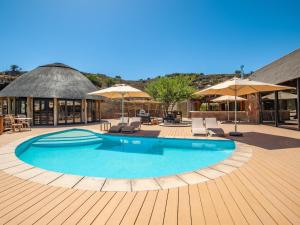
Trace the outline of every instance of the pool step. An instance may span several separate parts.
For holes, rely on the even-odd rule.
[[[71,138],[66,140],[64,139],[51,139],[45,140],[47,139],[40,140],[35,141],[37,142],[32,143],[32,146],[39,147],[64,147],[82,145],[90,145],[100,143],[103,139],[96,136],[92,137],[94,138]]]

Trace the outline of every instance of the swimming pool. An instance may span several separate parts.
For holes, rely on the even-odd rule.
[[[48,170],[62,173],[86,176],[113,178],[143,178],[165,176],[177,174],[200,169],[217,163],[230,156],[235,148],[235,143],[230,140],[183,139],[127,136],[120,136],[104,134],[99,134],[88,130],[80,129],[70,129],[68,130],[38,136],[21,143],[16,149],[16,156],[23,161],[34,166]]]

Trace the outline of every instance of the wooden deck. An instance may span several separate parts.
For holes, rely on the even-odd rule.
[[[195,224],[238,224],[300,224],[300,132],[264,126],[242,125],[241,130],[246,131],[245,136],[239,140],[253,146],[254,150],[252,158],[247,164],[229,174],[201,184],[165,190],[137,192],[96,192],[53,187],[23,180],[6,174],[0,170],[0,224],[85,224],[149,224],[153,225],[164,224],[180,224],[184,225]],[[182,128],[178,129],[144,126],[145,135],[155,132],[166,135],[181,136],[191,136],[189,128]],[[37,128],[30,132],[0,135],[0,144],[8,143],[16,138],[39,133],[46,128]],[[222,125],[226,132],[231,129],[231,125]]]

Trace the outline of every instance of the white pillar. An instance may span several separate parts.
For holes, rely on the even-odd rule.
[[[54,102],[53,109],[53,113],[54,115],[53,114],[54,122],[54,126],[57,126],[58,124],[58,102],[57,98],[54,98],[53,104]]]

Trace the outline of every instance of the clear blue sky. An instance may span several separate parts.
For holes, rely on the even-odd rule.
[[[119,75],[127,79],[137,79],[151,77],[168,73],[179,72],[231,73],[244,63],[246,72],[257,69],[275,59],[300,47],[300,1],[283,0],[281,1],[257,0],[87,0],[0,0],[0,70],[8,69],[11,64],[17,64],[25,70],[30,70],[39,65],[55,62],[61,62],[74,67],[82,71],[104,73],[110,75]]]

